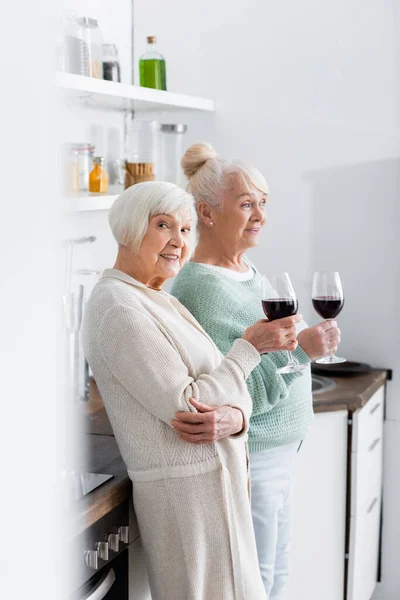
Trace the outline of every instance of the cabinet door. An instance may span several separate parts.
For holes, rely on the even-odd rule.
[[[370,600],[376,587],[377,579],[379,546],[380,526],[380,514],[381,500],[380,496],[376,496],[371,499],[369,506],[350,519],[349,573],[348,586],[348,600]]]
[[[352,450],[351,455],[351,516],[355,516],[367,509],[373,498],[381,495],[382,479],[383,426],[384,404],[384,386],[382,386],[371,398],[364,407],[353,414]]]
[[[298,455],[291,554],[290,577],[281,600],[343,600],[344,588],[344,559],[346,515],[346,488],[348,411],[317,413]]]

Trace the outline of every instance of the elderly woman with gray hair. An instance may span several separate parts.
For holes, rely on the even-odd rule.
[[[221,158],[208,143],[200,143],[189,147],[182,160],[182,165],[196,202],[199,219],[199,240],[192,261],[185,265],[173,283],[172,294],[183,303],[205,329],[223,354],[227,354],[249,325],[262,317],[260,273],[245,255],[248,250],[257,246],[262,229],[266,221],[267,183],[259,171],[238,161],[228,161]],[[287,577],[293,503],[293,486],[297,452],[313,418],[310,369],[310,360],[335,351],[340,339],[340,332],[335,321],[326,321],[310,329],[303,320],[298,325],[298,346],[294,353],[296,360],[306,367],[299,373],[279,374],[279,368],[286,364],[286,353],[270,351],[263,354],[258,364],[253,368],[246,381],[253,403],[249,432],[252,513],[261,574],[269,600],[280,600]],[[191,425],[183,417],[177,427],[183,431]]]
[[[259,571],[249,500],[246,440],[251,404],[245,381],[253,369],[259,365],[261,354],[282,348],[293,349],[297,346],[295,328],[298,317],[290,317],[276,324],[260,320],[246,329],[224,356],[195,319],[176,299],[161,289],[165,281],[176,275],[190,255],[194,239],[196,216],[192,196],[171,183],[147,182],[132,186],[116,199],[109,214],[111,230],[118,244],[118,253],[114,267],[106,270],[91,294],[85,313],[83,328],[84,349],[101,394],[133,486],[133,498],[147,564],[153,600],[263,600],[266,596]],[[176,428],[185,418],[184,431]]]

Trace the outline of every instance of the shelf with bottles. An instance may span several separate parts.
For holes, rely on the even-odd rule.
[[[177,94],[172,92],[131,85],[63,72],[58,72],[56,78],[57,85],[68,99],[82,101],[89,106],[114,110],[155,111],[189,110],[211,112],[215,110],[214,102],[210,99],[181,94]]]

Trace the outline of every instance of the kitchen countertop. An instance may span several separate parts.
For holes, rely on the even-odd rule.
[[[335,388],[322,393],[313,395],[313,407],[315,413],[326,412],[341,410],[348,410],[352,412],[363,407],[377,390],[385,383],[388,378],[388,374],[387,370],[381,369],[373,369],[366,374],[349,377],[330,377],[336,384]]]
[[[75,512],[74,525],[75,534],[81,532],[102,517],[128,497],[131,492],[131,484],[117,446],[102,400],[95,382],[91,380],[89,401],[79,405],[79,425],[85,450],[85,469],[91,472],[106,473],[114,475],[114,477],[79,501]],[[335,389],[318,394],[313,395],[313,405],[315,413],[347,410],[351,412],[364,406],[374,393],[386,382],[388,375],[386,370],[380,369],[375,369],[366,374],[343,378],[332,378],[336,384]]]

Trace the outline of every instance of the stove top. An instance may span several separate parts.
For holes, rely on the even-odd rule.
[[[73,501],[78,500],[97,488],[112,478],[114,476],[110,474],[94,473],[86,472],[62,471],[61,473],[66,492],[66,499]]]

